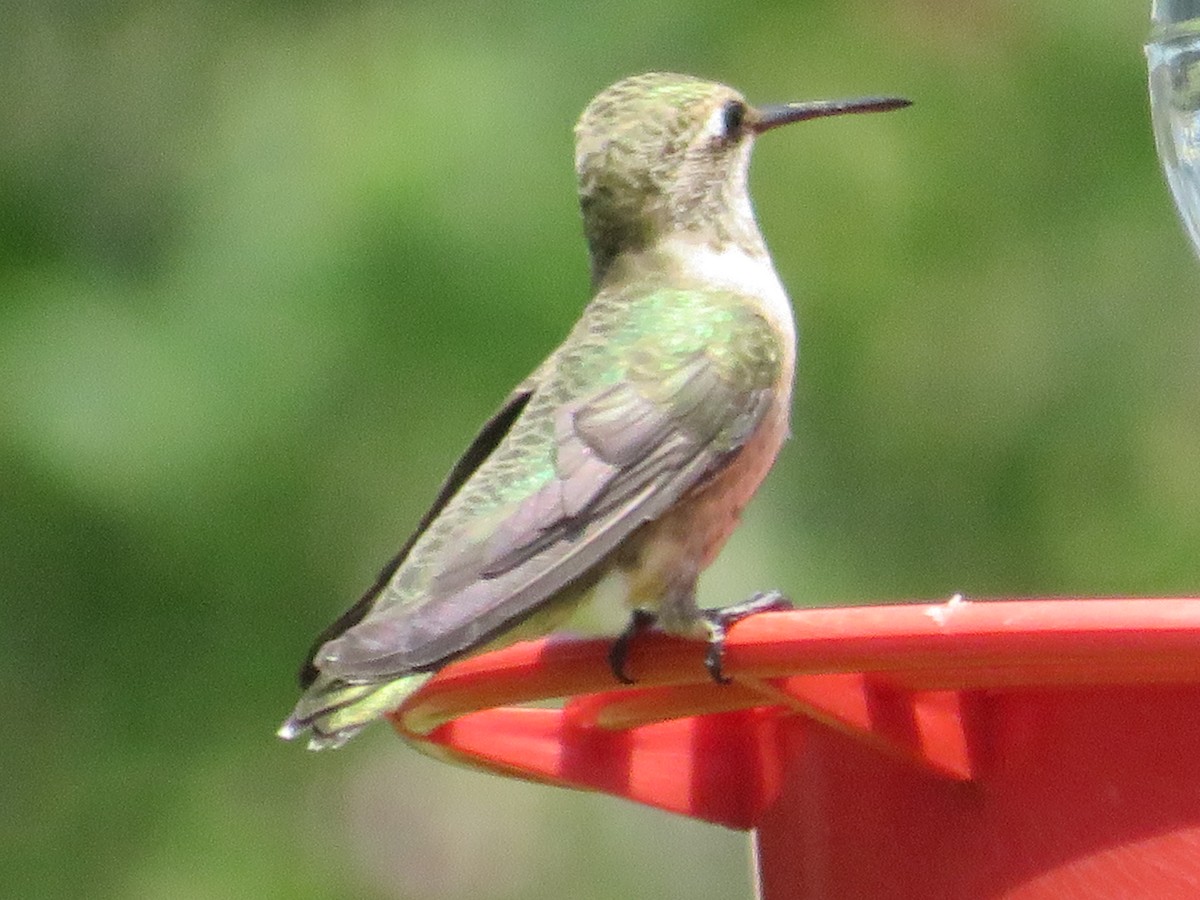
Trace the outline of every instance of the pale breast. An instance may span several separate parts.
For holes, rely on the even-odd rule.
[[[782,365],[775,398],[762,423],[726,468],[699,488],[672,512],[686,532],[690,553],[703,569],[713,560],[737,524],[742,511],[771,468],[789,429],[791,395],[796,359],[796,335],[793,311],[788,297],[766,251],[752,252],[731,241],[719,246],[684,234],[664,240],[661,249],[673,257],[680,272],[709,288],[729,290],[753,302],[778,335],[783,351]]]

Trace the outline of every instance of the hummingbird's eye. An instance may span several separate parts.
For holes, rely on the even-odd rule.
[[[744,103],[738,100],[731,100],[724,105],[722,112],[724,129],[726,138],[736,137],[740,132],[746,112],[746,107]]]

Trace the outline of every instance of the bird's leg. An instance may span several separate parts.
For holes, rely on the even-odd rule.
[[[758,593],[742,602],[721,608],[701,610],[701,613],[709,628],[708,648],[705,664],[713,680],[719,684],[729,684],[732,680],[724,675],[722,669],[726,632],[729,627],[742,619],[761,612],[793,609],[793,603],[778,590],[772,590]]]
[[[627,685],[631,685],[636,682],[625,674],[624,668],[631,640],[639,634],[643,632],[653,625],[657,618],[654,613],[644,609],[635,609],[632,614],[629,623],[615,641],[609,653],[609,664],[614,677],[620,682]]]

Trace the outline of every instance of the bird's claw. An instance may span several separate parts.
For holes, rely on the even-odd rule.
[[[708,627],[709,635],[705,665],[714,682],[728,685],[733,680],[723,675],[722,666],[726,634],[729,627],[743,619],[761,612],[792,609],[793,603],[779,591],[773,590],[756,594],[742,602],[721,608],[702,610],[701,615]],[[637,682],[626,674],[625,669],[630,644],[635,637],[652,626],[658,618],[654,613],[643,609],[638,609],[633,612],[628,625],[615,641],[609,652],[609,663],[613,675],[621,684],[631,685]]]
[[[627,676],[624,670],[630,644],[632,639],[652,626],[657,618],[655,614],[649,611],[641,609],[635,609],[632,614],[629,623],[615,641],[609,652],[609,662],[611,671],[617,681],[627,685],[636,684],[635,680]]]
[[[729,627],[740,620],[761,612],[788,610],[794,607],[792,602],[778,590],[759,592],[741,603],[715,609],[703,610],[702,614],[709,627],[709,640],[705,664],[713,681],[719,684],[730,684],[732,679],[724,675],[722,667],[726,634]]]

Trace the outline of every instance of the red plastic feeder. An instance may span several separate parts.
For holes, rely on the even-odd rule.
[[[1200,598],[967,602],[955,599],[943,604],[815,609],[755,615],[730,628],[724,667],[734,684],[714,685],[703,666],[704,645],[649,633],[633,640],[626,669],[637,685],[617,688],[606,661],[611,641],[548,639],[450,665],[392,716],[397,731],[429,752],[507,775],[611,794],[733,828],[754,829],[762,898],[1200,898]],[[520,706],[551,698],[569,698],[560,709]]]

